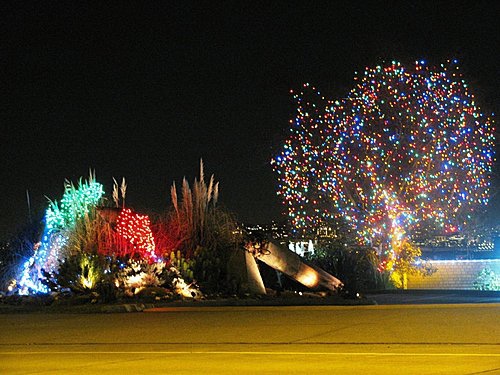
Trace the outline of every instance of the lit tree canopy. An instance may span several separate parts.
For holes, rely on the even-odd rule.
[[[491,119],[480,111],[468,86],[462,78],[455,60],[436,68],[427,67],[423,61],[407,67],[397,62],[367,69],[355,78],[355,85],[346,98],[333,101],[325,99],[316,89],[306,84],[303,91],[294,95],[297,102],[297,115],[291,122],[290,133],[281,151],[272,161],[279,180],[278,193],[282,198],[293,226],[299,229],[314,227],[332,219],[345,219],[356,232],[361,242],[374,245],[394,245],[394,241],[401,241],[405,235],[428,229],[449,233],[462,230],[469,220],[488,203],[491,170],[493,161],[494,131]]]

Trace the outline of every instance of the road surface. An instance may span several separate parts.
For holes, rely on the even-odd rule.
[[[173,308],[150,312],[113,314],[0,314],[0,374],[216,374],[220,373],[235,374],[435,374],[500,374],[500,304],[454,305],[261,307],[227,307]]]

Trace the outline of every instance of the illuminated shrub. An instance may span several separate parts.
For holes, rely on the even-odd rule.
[[[129,260],[126,264],[120,266],[116,273],[115,280],[115,286],[124,291],[125,295],[131,296],[138,293],[146,287],[157,287],[164,286],[169,279],[168,272],[164,262],[149,263],[147,260]]]
[[[68,234],[74,231],[77,222],[89,216],[94,208],[100,203],[104,193],[102,185],[95,181],[95,177],[91,174],[88,181],[80,181],[77,187],[67,181],[65,185],[65,191],[60,203],[56,201],[50,203],[45,215],[45,227],[40,244],[34,247],[32,256],[24,262],[18,284],[20,293],[24,294],[40,292],[45,293],[49,291],[44,281],[44,275],[52,276],[58,270],[60,259],[64,259],[69,255],[64,253],[68,243]]]
[[[193,259],[188,259],[184,258],[179,249],[177,252],[171,251],[169,258],[171,266],[175,267],[179,272],[183,279],[191,283],[194,279],[194,273],[193,268],[197,262]],[[195,253],[196,255],[196,250]]]
[[[136,257],[140,259],[145,259],[152,262],[157,259],[155,242],[152,233],[150,220],[148,216],[135,213],[130,209],[123,208],[121,211],[117,219],[116,228],[116,233],[118,237],[118,241],[117,242],[121,244],[120,248],[121,256],[126,255],[132,257]]]
[[[69,290],[77,293],[94,291],[99,283],[105,279],[105,269],[103,266],[104,260],[97,255],[79,253],[67,258],[60,262],[57,272],[49,273],[43,270],[44,277],[42,281],[50,291],[60,291]]]
[[[486,267],[479,273],[473,285],[475,290],[494,291],[500,291],[500,275],[498,275],[492,270],[490,268]]]

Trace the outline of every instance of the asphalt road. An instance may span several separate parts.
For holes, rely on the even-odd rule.
[[[111,314],[0,314],[0,374],[206,374],[218,373],[237,374],[289,373],[370,374],[500,374],[500,304],[469,304],[464,305],[348,306],[270,307],[229,307],[169,308],[154,312]]]

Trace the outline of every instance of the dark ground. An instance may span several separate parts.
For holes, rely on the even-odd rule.
[[[374,305],[465,304],[500,303],[500,292],[488,291],[458,290],[392,290],[367,293],[358,298],[345,298],[335,295],[321,297],[317,294],[311,293],[300,294],[291,292],[284,293],[280,296],[266,296],[258,298],[225,298],[197,300],[156,301],[151,299],[129,299],[107,304],[74,302],[68,301],[63,304],[49,304],[42,298],[24,298],[15,300],[4,297],[0,300],[0,313],[28,313],[32,312],[61,313],[100,313],[123,312],[138,312],[154,308],[187,307],[212,307],[235,306],[343,306]]]

